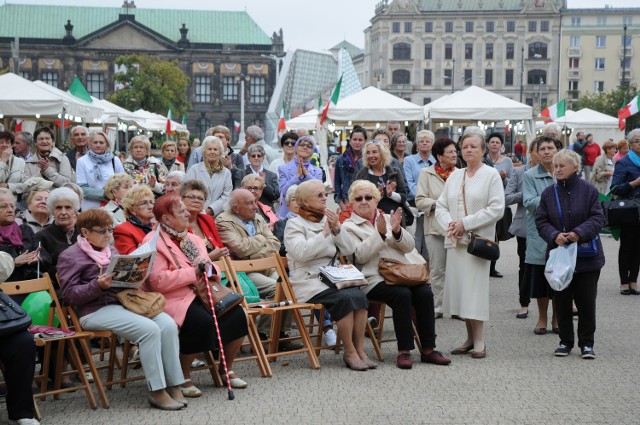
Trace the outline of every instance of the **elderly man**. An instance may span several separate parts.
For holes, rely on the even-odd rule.
[[[265,220],[257,212],[257,206],[254,195],[250,191],[243,189],[237,189],[232,191],[224,212],[215,219],[219,234],[224,246],[228,248],[233,258],[242,260],[266,258],[278,253],[280,248],[280,241],[274,236]],[[262,299],[270,300],[274,298],[278,275],[274,270],[262,273],[256,272],[246,274],[254,283]],[[258,325],[258,331],[265,340],[270,327],[270,316],[265,316],[260,318]],[[279,337],[284,338],[291,328],[291,316],[286,314],[283,318],[283,331]],[[282,351],[297,349],[301,348],[301,345],[284,342],[279,344]]]
[[[88,144],[89,134],[87,128],[81,125],[73,127],[70,134],[71,138],[71,144],[75,147],[66,153],[72,168],[75,172],[76,168],[76,161],[87,153],[88,148]]]
[[[16,132],[14,136],[13,149],[14,155],[20,158],[25,161],[29,159],[32,155],[31,150],[33,143],[33,137],[31,133],[24,131]]]
[[[164,193],[166,194],[175,193],[179,195],[181,188],[183,184],[187,179],[185,173],[181,171],[172,171],[166,175],[165,179],[164,188]]]
[[[245,132],[245,144],[242,148],[239,153],[243,158],[245,166],[249,164],[249,160],[247,155],[248,149],[251,145],[255,144],[264,148],[266,155],[265,161],[263,163],[264,168],[268,168],[269,164],[277,158],[278,154],[276,150],[267,144],[264,140],[264,131],[259,127],[254,125],[247,128]]]

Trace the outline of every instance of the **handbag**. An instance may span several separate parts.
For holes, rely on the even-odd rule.
[[[0,336],[5,336],[20,332],[28,329],[32,322],[31,318],[22,307],[0,289]]]
[[[367,286],[368,282],[365,278],[361,271],[351,264],[345,264],[336,266],[332,266],[340,253],[336,249],[336,253],[327,266],[320,266],[318,276],[319,280],[329,287],[339,290],[351,287],[358,287]]]
[[[497,261],[500,256],[500,250],[498,245],[495,241],[479,236],[473,232],[469,232],[470,243],[467,247],[467,252],[470,254],[483,259],[491,261]],[[462,192],[464,212],[466,217],[468,214],[466,204],[466,196],[465,192],[466,176],[467,171],[465,169],[462,185]]]
[[[599,237],[597,234],[595,237],[588,241],[577,242],[577,258],[592,258],[598,256],[598,243]],[[563,232],[566,232],[566,228],[564,223],[563,214],[560,203],[557,188],[557,184],[555,184],[554,189],[555,197],[563,229]]]
[[[393,259],[387,258],[380,258],[378,264],[378,273],[384,278],[386,285],[397,286],[415,286],[428,283],[429,279],[429,270],[427,264],[405,264]]]
[[[514,237],[509,231],[511,225],[513,220],[513,214],[511,209],[508,205],[505,208],[503,217],[496,223],[496,236],[498,241],[506,241]]]
[[[119,292],[115,295],[124,308],[135,313],[148,318],[153,318],[163,311],[166,301],[163,295],[157,292],[147,292],[134,289],[126,289]]]
[[[604,227],[621,226],[636,226],[640,225],[640,199],[636,198],[637,199],[623,199],[609,200],[602,202],[602,206],[605,217],[605,223]]]

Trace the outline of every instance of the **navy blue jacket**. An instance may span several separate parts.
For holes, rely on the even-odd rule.
[[[635,198],[640,198],[640,185],[633,188],[628,183],[640,177],[640,167],[637,167],[631,160],[628,155],[626,155],[615,163],[614,174],[612,178],[611,187],[617,186],[614,194],[622,198],[628,199]]]

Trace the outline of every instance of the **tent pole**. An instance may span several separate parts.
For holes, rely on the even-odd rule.
[[[65,115],[65,111],[64,107],[63,107],[61,115],[61,134],[60,143],[63,144],[65,143],[65,121],[66,123]]]

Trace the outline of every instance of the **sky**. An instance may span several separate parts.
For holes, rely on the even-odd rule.
[[[297,48],[319,51],[326,50],[345,40],[364,49],[364,39],[363,30],[370,25],[370,20],[374,14],[375,6],[381,0],[324,0],[320,1],[304,0],[218,0],[211,1],[196,0],[135,0],[136,7],[153,8],[169,8],[200,9],[236,11],[245,10],[269,36],[283,28],[285,46],[286,50]],[[3,3],[43,4],[52,5],[75,5],[82,6],[91,5],[113,7],[120,7],[124,0],[0,0]],[[568,7],[581,8],[602,7],[606,4],[616,7],[640,7],[638,0],[568,0]]]

